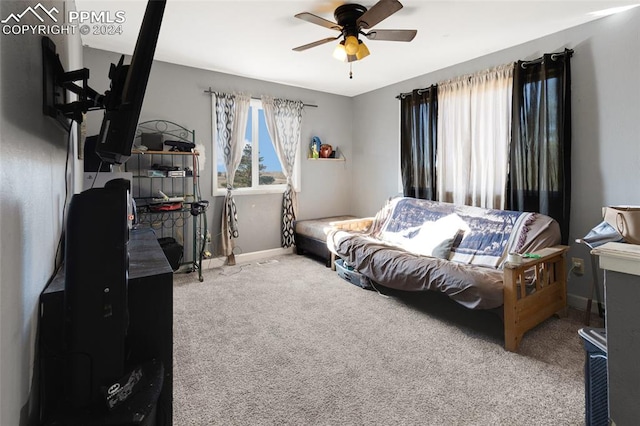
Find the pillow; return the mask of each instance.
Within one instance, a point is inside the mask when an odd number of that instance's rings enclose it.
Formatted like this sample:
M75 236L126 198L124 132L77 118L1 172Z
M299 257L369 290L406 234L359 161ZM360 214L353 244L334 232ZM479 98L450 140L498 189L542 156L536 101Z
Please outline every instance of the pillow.
M406 250L418 255L448 259L451 250L455 243L459 241L467 229L468 231L468 225L456 214L454 213L432 222L427 222L420 227L418 231L411 237L405 238L401 245Z
M456 246L461 240L463 236L465 231L460 228L453 237L445 239L433 248L431 256L434 257L444 259L449 259L452 248Z

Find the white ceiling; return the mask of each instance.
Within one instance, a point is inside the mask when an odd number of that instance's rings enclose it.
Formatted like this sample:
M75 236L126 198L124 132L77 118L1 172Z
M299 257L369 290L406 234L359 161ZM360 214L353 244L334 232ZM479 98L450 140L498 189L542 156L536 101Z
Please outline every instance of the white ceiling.
M532 40L598 18L590 13L620 6L637 4L638 0L606 0L590 1L568 0L541 0L537 1L511 0L488 1L482 0L400 0L405 7L373 28L380 29L418 29L417 36L412 42L366 41L371 56L353 64L353 79L349 79L349 64L337 61L331 56L337 41L302 52L294 52L291 48L339 34L332 30L297 19L294 14L307 11L332 21L334 8L346 2L327 0L224 0L168 0L155 56L157 60L348 96L354 96ZM124 11L126 19L122 35L84 35L83 44L90 47L128 54L133 52L146 1L76 0L77 11ZM361 0L361 4L370 8L377 0Z

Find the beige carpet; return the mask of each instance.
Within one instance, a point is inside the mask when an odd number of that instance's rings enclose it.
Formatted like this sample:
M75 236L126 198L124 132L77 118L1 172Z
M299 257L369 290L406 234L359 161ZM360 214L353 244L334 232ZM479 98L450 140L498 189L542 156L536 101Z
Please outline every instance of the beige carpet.
M351 285L315 259L290 254L263 262L206 270L201 284L194 273L174 276L174 425L584 425L584 349L576 331L582 327L578 314L563 319L553 318L526 334L518 354L503 350L502 323L495 313L467 310L436 293L383 296Z

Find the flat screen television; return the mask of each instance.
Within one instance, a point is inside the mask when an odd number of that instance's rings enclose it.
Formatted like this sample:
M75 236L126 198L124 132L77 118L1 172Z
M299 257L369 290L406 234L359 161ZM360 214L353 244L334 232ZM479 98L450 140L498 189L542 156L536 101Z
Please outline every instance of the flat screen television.
M149 0L147 6L130 65L124 65L124 54L117 65L111 64L109 75L111 82L111 89L105 93L105 112L96 149L96 153L102 161L111 164L121 164L127 161L131 154L132 147L152 64L165 7L167 0Z
M67 377L64 389L66 403L74 410L93 412L106 409L105 391L125 373L126 350L125 341L128 323L127 289L128 285L128 248L130 221L132 214L130 189L125 182L115 180L107 183L104 188L89 189L72 197L67 218L65 249L65 340L67 347L66 361ZM106 163L123 163L129 158L152 63L166 1L149 0L130 66L123 65L124 56L116 67L112 63L110 72L111 88L104 96L105 114L95 153Z

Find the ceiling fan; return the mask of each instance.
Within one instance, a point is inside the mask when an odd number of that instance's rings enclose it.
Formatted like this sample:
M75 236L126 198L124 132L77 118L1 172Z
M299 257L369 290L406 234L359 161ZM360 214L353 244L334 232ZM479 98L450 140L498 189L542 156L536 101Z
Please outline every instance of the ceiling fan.
M418 30L376 30L371 28L401 9L403 5L397 0L380 0L369 9L361 5L348 3L337 7L334 12L336 23L308 12L296 14L296 18L340 32L337 37L330 37L294 48L293 51L303 51L342 38L335 50L333 56L337 59L346 62L354 62L362 59L370 54L366 45L359 38L360 34L371 40L395 41L410 42L415 36Z

